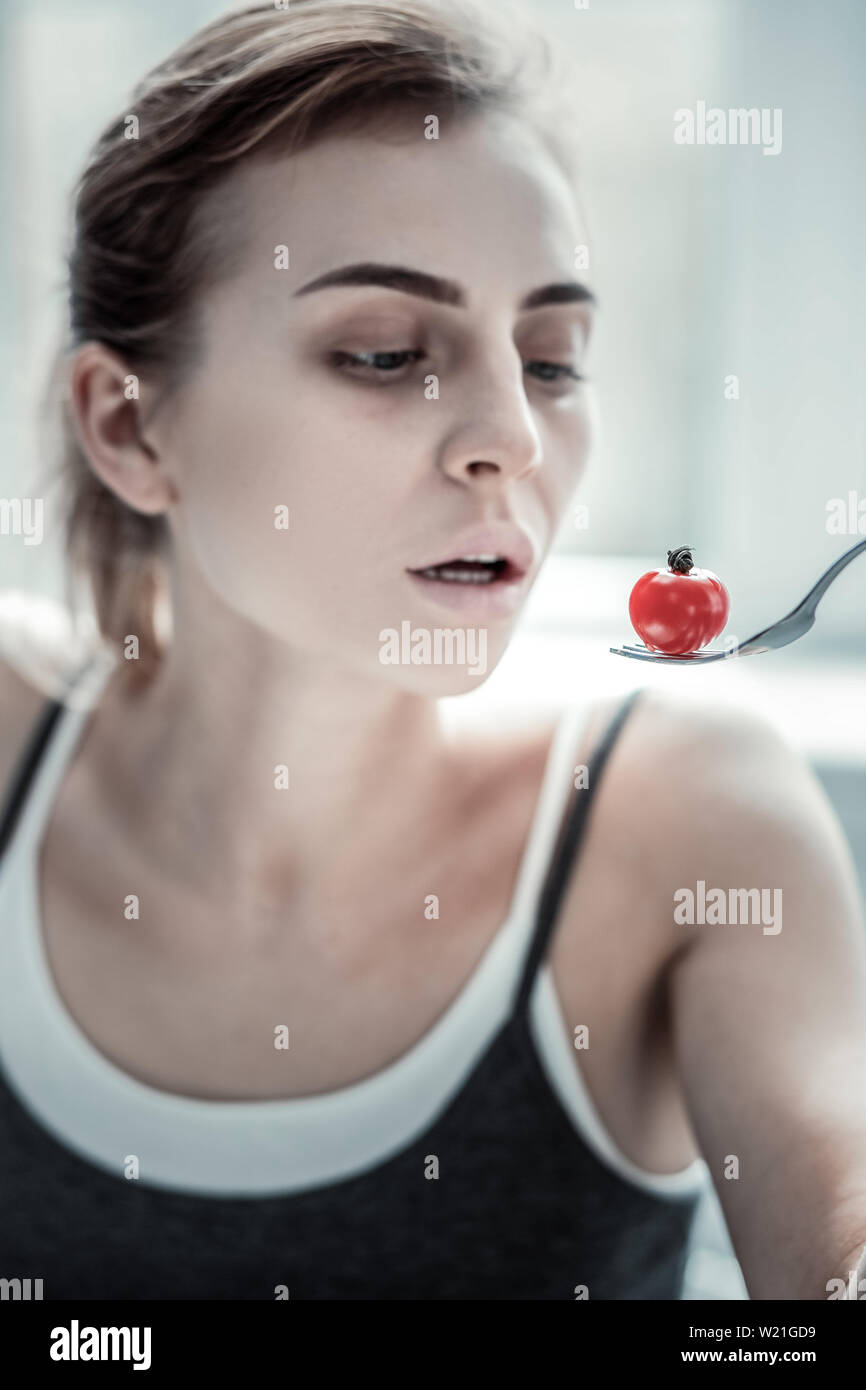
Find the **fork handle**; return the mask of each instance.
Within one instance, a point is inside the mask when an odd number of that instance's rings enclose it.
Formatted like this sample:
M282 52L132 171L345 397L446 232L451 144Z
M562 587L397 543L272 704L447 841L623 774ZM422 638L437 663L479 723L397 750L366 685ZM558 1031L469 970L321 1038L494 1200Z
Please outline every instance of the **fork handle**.
M839 557L821 577L793 612L798 612L807 605L816 606L830 585L841 572L857 555L866 550L866 538Z

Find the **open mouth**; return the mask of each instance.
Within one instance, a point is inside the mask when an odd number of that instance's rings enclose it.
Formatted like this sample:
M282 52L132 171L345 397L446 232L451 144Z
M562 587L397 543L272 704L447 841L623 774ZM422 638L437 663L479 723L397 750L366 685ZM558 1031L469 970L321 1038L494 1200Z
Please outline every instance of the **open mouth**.
M420 569L414 569L409 572L425 578L453 584L494 585L498 583L513 582L522 577L523 570L506 558L491 554L459 557L439 564Z

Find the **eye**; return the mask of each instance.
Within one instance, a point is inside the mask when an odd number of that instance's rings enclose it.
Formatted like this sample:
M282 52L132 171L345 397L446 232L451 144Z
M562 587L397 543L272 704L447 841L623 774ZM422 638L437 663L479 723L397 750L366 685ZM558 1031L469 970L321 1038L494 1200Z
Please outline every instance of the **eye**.
M532 360L525 365L528 372L535 368L539 379L547 383L553 383L564 378L569 378L577 382L581 382L586 380L585 376L577 372L570 365L537 360Z
M394 377L405 366L422 360L427 355L421 349L394 349L353 353L340 350L332 353L329 358L335 367L362 378L383 380L389 376ZM530 360L525 365L525 370L546 384L554 384L567 378L579 383L585 381L586 377L576 372L570 365L539 360Z
M388 350L353 353L342 351L334 352L330 357L336 367L356 369L358 374L393 375L409 362L421 360L425 355L423 351L415 349L406 350Z

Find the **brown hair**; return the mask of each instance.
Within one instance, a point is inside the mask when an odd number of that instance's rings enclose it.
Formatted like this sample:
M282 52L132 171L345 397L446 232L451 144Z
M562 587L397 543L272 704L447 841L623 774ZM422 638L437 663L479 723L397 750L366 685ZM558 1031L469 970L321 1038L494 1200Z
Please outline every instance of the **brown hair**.
M337 127L359 130L386 123L397 108L420 104L443 120L493 109L517 113L533 123L573 183L577 178L563 86L552 84L555 64L550 45L517 8L491 19L473 0L291 0L286 9L270 2L229 14L199 31L146 76L132 92L127 112L111 122L98 139L73 192L73 219L68 257L68 325L51 374L46 403L60 410L60 467L65 535L67 600L75 612L77 580L85 577L101 638L117 651L129 633L139 637L139 660L126 663L132 688L143 688L155 673L165 644L158 613L167 609L166 559L170 534L166 516L138 513L106 486L92 469L80 445L68 398L67 371L71 354L86 341L98 341L117 352L133 374L146 376L165 396L179 390L195 365L197 349L195 311L203 291L230 272L237 247L219 218L205 217L205 198L244 157L296 152ZM138 138L128 138L132 114L138 120Z

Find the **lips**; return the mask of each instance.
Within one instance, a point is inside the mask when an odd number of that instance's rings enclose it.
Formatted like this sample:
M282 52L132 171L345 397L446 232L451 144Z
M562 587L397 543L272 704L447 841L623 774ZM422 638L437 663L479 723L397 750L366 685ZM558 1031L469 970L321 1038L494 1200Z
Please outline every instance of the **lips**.
M441 583L459 583L492 585L517 582L532 568L535 558L535 547L529 534L514 523L492 522L467 528L417 564L409 567L409 572Z
M537 550L530 534L514 522L492 522L468 527L429 552L422 562L406 570L414 589L435 609L460 613L467 620L489 623L511 620L523 602L530 584L530 572L535 566Z

